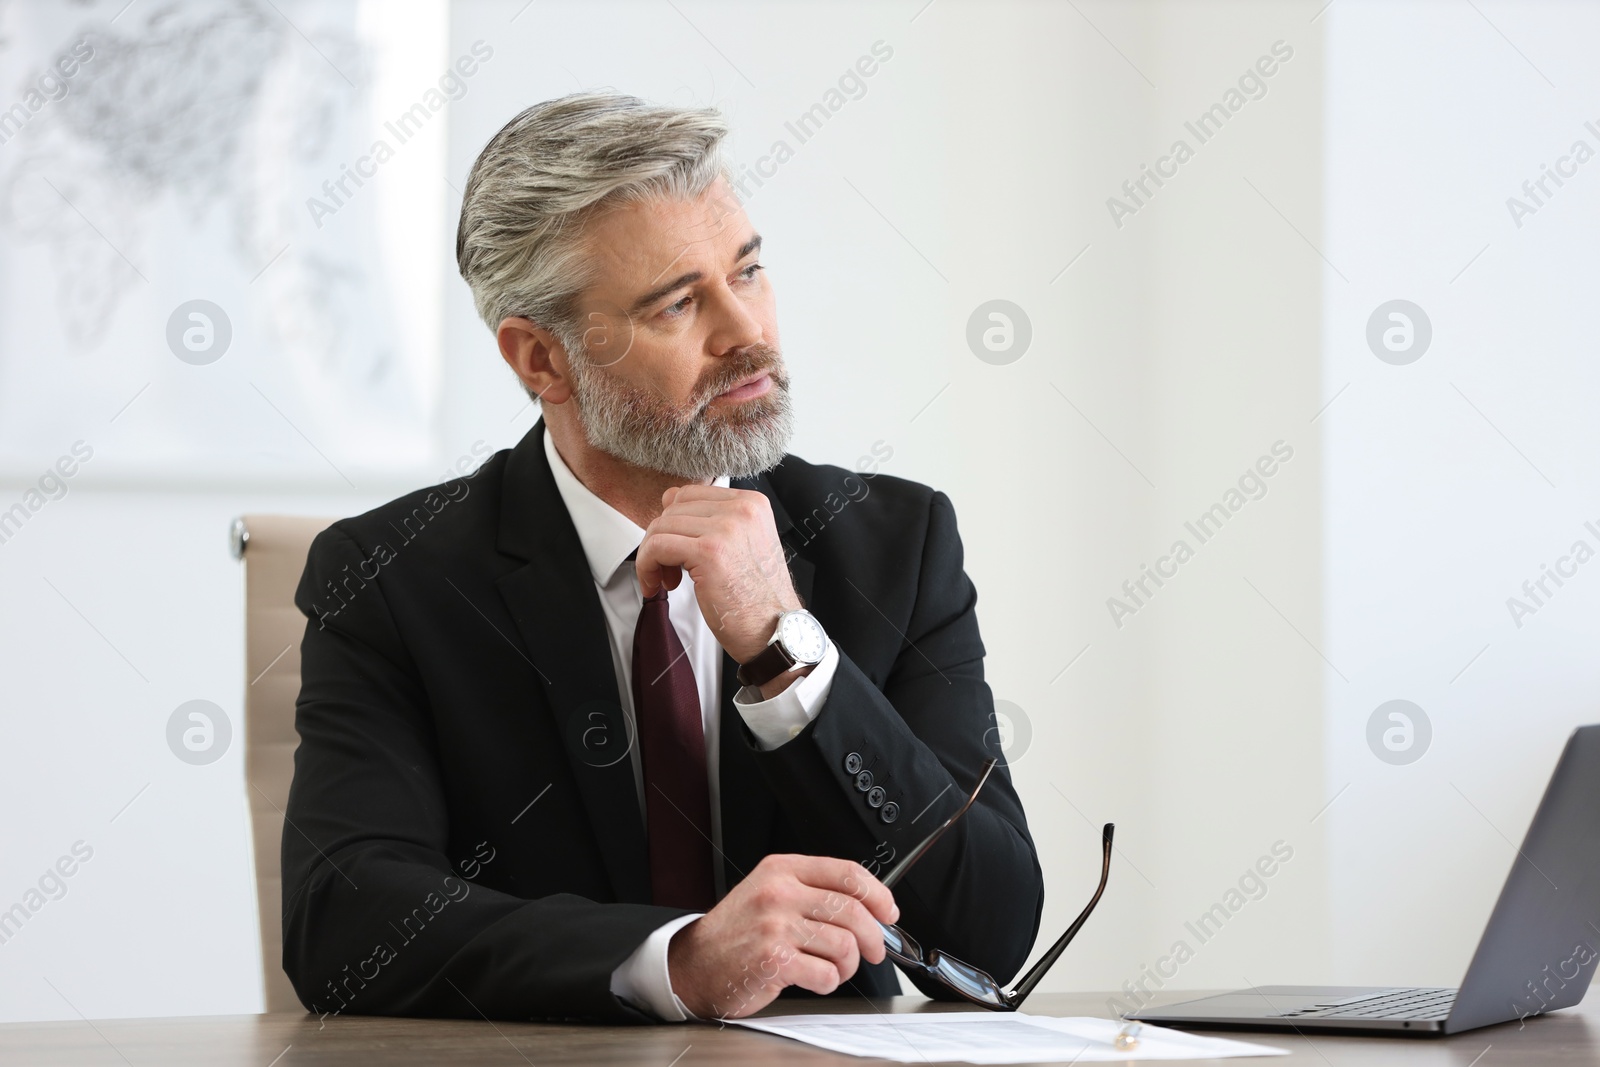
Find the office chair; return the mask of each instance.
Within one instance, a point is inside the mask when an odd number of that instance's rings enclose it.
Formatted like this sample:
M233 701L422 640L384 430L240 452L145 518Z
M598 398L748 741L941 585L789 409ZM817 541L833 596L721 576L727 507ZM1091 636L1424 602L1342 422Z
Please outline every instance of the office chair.
M307 620L292 603L312 539L334 519L275 515L247 515L233 521L232 535L233 554L244 564L246 617L245 760L252 833L266 1012L289 1012L303 1010L282 966L280 844L297 740L294 724L296 701L300 685L300 644Z

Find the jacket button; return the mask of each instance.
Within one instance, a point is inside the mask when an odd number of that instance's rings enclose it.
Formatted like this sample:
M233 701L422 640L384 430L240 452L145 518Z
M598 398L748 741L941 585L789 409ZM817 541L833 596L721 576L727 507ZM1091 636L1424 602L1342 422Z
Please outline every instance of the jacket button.
M873 776L870 770L863 769L855 776L855 788L861 792L866 792L873 787Z
M892 823L898 818L899 810L898 804L894 802L888 802L881 808L879 813L882 821L887 824Z
M844 768L848 774L854 775L862 769L863 765L863 760L861 755L856 752L850 752L844 759Z
M866 801L869 807L876 809L882 807L886 798L886 792L882 786L874 786L866 793Z

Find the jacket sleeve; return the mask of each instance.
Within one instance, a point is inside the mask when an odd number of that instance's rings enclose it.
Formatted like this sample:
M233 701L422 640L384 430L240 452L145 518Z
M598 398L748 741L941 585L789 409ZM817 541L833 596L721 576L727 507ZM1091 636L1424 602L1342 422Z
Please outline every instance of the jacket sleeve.
M848 595L876 600L856 605L866 618L899 631L899 651L885 677L871 679L844 649L827 699L813 721L790 742L757 757L790 823L804 836L811 851L856 860L881 875L963 802L988 756L1002 758L971 810L910 870L894 891L902 916L898 924L922 944L982 968L1004 984L1022 968L1037 935L1043 903L1042 874L1021 805L999 747L991 693L983 677L983 647L975 614L976 590L965 572L953 507L944 493L933 493L913 591L897 596L866 581ZM887 803L874 809L858 785L855 758L887 792ZM936 999L961 999L941 984L915 973L908 975L922 992ZM895 803L895 820L885 822L884 809Z
M282 843L284 968L304 1005L313 1012L508 1019L559 1018L617 1022L655 1021L610 993L611 974L658 926L685 912L647 905L602 903L566 893L528 900L475 884L451 863L472 872L472 855L453 856L428 698L376 580L334 593L367 556L337 524L314 540L295 600L307 618L296 726L300 736Z

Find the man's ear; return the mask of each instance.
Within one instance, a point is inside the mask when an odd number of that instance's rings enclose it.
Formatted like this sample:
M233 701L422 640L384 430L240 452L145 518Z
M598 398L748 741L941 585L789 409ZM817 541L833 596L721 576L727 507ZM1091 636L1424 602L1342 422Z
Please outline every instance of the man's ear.
M513 316L505 318L498 327L497 340L502 356L525 387L538 397L542 403L559 404L566 402L572 394L568 357L560 340L550 331L526 318Z

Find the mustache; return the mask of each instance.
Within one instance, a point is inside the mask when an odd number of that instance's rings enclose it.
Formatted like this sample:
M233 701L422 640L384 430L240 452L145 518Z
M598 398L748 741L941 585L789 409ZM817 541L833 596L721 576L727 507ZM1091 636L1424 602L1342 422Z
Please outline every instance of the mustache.
M729 390L746 378L765 372L770 373L775 387L780 390L788 388L788 379L783 367L781 352L776 346L764 342L749 346L706 374L697 385L695 394L697 413L703 412L715 397Z

